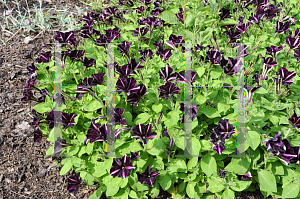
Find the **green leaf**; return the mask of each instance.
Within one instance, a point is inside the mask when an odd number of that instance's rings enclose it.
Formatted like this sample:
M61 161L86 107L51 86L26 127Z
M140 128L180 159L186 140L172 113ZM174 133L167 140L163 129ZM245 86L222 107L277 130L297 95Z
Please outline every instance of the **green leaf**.
M229 18L222 20L219 24L219 26L230 25L237 25L238 23L238 22L230 18Z
M90 197L89 195L89 199L97 199L101 198L101 197L103 193L106 189L106 186L105 185L101 185L101 187L100 187L95 191L94 192Z
M133 190L130 190L129 196L132 198L138 198L138 197L137 193Z
M253 131L246 131L246 139L250 146L253 150L257 150L255 149L259 146L260 142L260 136L257 132Z
M230 109L230 105L220 102L219 102L217 106L218 110L219 113L223 112L225 114L228 109Z
M87 154L91 154L93 150L93 144L92 144L89 142L88 142L85 150Z
M198 95L196 98L196 100L197 104L201 105L205 103L208 98L202 95Z
M193 41L195 41L195 37L194 33L191 32L191 31L184 29L186 30L183 30L187 37Z
M289 124L288 119L287 117L280 117L279 125L284 124Z
M60 172L60 175L63 175L67 173L72 167L71 158L62 168Z
M126 143L122 145L118 148L115 150L117 155L121 155L130 154L130 151L135 151L133 152L138 151L143 150L143 149L139 143L139 141L138 143L135 139L132 141L126 142Z
M40 103L34 106L33 109L37 111L39 113L44 113L52 110L51 107L48 106L48 103L47 105L44 101L43 103Z
M171 177L170 179L169 175L165 174L166 175L162 175L160 176L158 181L164 191L165 191L171 187L171 182L172 184Z
M199 155L199 154L201 147L199 140L193 137L192 138L192 155ZM179 137L181 138L175 139L175 145L179 148L183 150L184 150L184 140L185 138L183 137Z
M248 169L250 166L251 162L251 158L247 157L243 157L237 158L239 157L234 157L230 160L232 161L225 167L225 170L229 171L235 174L242 175L246 174Z
M288 184L284 186L283 185L282 197L285 198L296 198L299 193L300 188L299 184L293 183L289 183L291 184Z
M95 100L89 101L91 102L86 103L83 105L83 109L86 111L94 111L100 108L103 108L104 106L102 102L98 102L100 101L93 99Z
M156 155L155 156L159 155L165 151L166 146L163 140L161 139L152 139L154 140L149 140L147 146L147 152L152 155Z
M269 171L267 170L259 170L258 173L259 184L261 189L267 191L277 192L277 188L275 176Z
M215 158L209 154L205 155L202 159L201 157L201 168L205 174L209 177L214 174L216 175L217 173L217 166Z
M230 186L230 187L232 190L240 192L245 190L246 189L251 185L252 181L237 181L233 183L236 183L231 185Z
M284 169L281 163L277 161L276 162L272 162L271 164L271 162L267 162L266 167L268 169L275 175L284 175Z
M222 179L217 178L213 177L213 179L208 178L207 180L209 185L207 189L208 190L213 193L216 193L221 191L225 188L223 184L222 183Z
M136 125L141 124L143 124L152 116L147 113L142 113L140 114L136 117L134 124L135 122Z
M165 125L169 128L176 125L177 124L180 117L179 118L179 113L176 111L171 111L167 114L167 118L168 118L165 122L164 120Z
M106 195L107 196L113 196L118 193L120 187L119 186L120 182L124 179L117 177L113 178L111 175L107 175L107 176L103 178L103 183L107 186Z
M261 87L254 92L257 94L266 94L269 92L267 90L262 87Z
M214 108L210 106L204 106L201 110L200 108L200 112L204 114L209 118L211 119L212 118L221 117L221 116L218 111Z
M179 192L181 192L185 189L186 185L186 182L182 182L179 186Z
M125 189L120 189L117 194L112 197L115 199L128 199L128 193L129 192L125 191Z
M188 170L190 170L196 166L198 162L198 157L193 157L188 161L187 168L188 166Z
M131 24L124 26L124 29L127 30L136 30L136 27L135 27Z
M153 104L152 106L152 110L156 112L156 113L160 113L162 109L162 104Z
M197 72L199 77L201 78L205 72L206 68L204 67L199 67L196 72Z
M268 35L266 34L264 34L260 36L259 39L259 40L266 41L268 39Z
M182 172L186 173L187 171L187 166L185 160L181 159L175 159L176 167L177 165L177 170L178 172Z
M177 24L178 22L178 20L176 16L173 12L166 10L164 11L160 14L157 16L160 18L166 22L166 23L171 24Z
M189 27L194 25L195 19L194 15L191 13L187 13L186 18L186 22L185 20L186 26L187 27Z
M125 111L123 112L123 116L125 119L127 124L131 125L135 125L134 124L132 121L132 115L129 111Z
M235 197L235 193L230 189L225 189L225 190L222 195L222 199L234 199Z
M187 187L186 188L187 195L191 198L193 198L195 194L195 188L194 190L195 184L196 183L188 183Z
M46 152L46 156L54 154L54 145L53 145L51 146L50 146L48 150Z
M219 78L222 74L223 72L220 66L217 67L212 69L210 73L210 77L214 79L215 79Z
M270 119L270 121L275 125L273 126L278 126L279 118L277 116L273 115L271 115L269 119Z

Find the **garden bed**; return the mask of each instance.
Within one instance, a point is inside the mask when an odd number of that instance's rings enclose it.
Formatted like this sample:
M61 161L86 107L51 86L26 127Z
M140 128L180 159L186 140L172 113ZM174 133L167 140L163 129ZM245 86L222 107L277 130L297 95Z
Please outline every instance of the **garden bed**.
M32 63L22 58L32 50L38 51L42 44L47 43L56 33L53 31L46 31L38 36L35 40L31 41L27 44L24 43L24 37L17 34L8 42L0 47L0 117L0 144L1 148L0 155L0 198L43 198L47 199L54 198L88 198L97 188L88 186L82 189L76 196L66 191L67 183L67 178L72 174L72 170L65 175L59 176L60 168L51 169L54 158L45 158L46 150L50 147L50 143L43 139L41 143L33 143L33 133L34 129L28 124L32 122L32 116L31 111L36 102L21 103L21 99L23 96L23 90L27 83L28 79L27 71L26 67ZM75 12L74 5L85 7L81 2L73 0L72 1L66 0L52 0L52 3L43 2L43 8L50 8L53 4L58 6L68 4L72 11ZM254 192L243 192L241 196L235 198L263 198L262 194L258 191ZM161 190L160 195L155 198L170 198L171 194ZM9 38L13 35L5 32L1 32L1 38ZM29 34L25 32L24 34L33 38L39 34L39 32ZM28 1L29 7L33 4L38 5L38 1ZM4 10L4 5L0 4L0 15ZM22 2L19 7L26 7L26 3ZM10 7L14 7L14 5L7 2Z

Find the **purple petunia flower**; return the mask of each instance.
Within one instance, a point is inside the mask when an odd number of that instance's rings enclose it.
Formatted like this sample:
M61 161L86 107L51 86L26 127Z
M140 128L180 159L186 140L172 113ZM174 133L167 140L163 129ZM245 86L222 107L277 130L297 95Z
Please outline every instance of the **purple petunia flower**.
M58 31L57 36L56 34L55 40L59 41L59 43L69 43L67 44L63 44L62 47L67 46L65 45L75 47L77 43L76 38L74 38L75 34L75 32L73 31L65 32L65 33Z
M270 5L269 5L266 11L265 16L269 19L275 18L277 14L282 10L280 9L274 5L272 4Z
M246 92L247 98L247 103L250 103L252 99L253 103L254 101L252 98L255 91L261 87L263 86L259 85L253 88L252 86L248 86L247 88L244 88Z
M35 66L33 62L30 66L27 66L27 69L30 75L33 75L31 74L35 73L36 70L39 70L36 65ZM38 73L38 75L39 75L39 74Z
M227 18L228 18L232 17L230 16L231 12L230 10L223 8L219 11L221 12L220 17L220 19L221 21Z
M267 57L269 58L262 57L262 60L263 66L261 79L263 80L267 80L267 75L272 68L277 65L279 64L274 60L273 59L272 57Z
M151 123L147 125L141 124L139 124L136 126L135 127L132 135L131 138L136 138L136 140L139 139L142 141L143 145L147 144L149 139L153 140L156 136L157 134L156 132L152 132L152 127Z
M76 60L79 60L77 61L81 60L81 59L84 55L85 54L85 50L73 50L68 53L69 58L73 61L72 62Z
M276 57L277 53L283 49L283 46L277 47L272 45L269 47L264 48L266 49L266 54L272 55L275 59L276 61Z
M130 172L136 168L132 165L132 162L130 158L126 154L120 159L122 160L115 158L113 160L112 167L110 171L110 176L111 174L114 178L116 177L123 178L123 180L128 177L130 176Z
M85 181L81 179L80 176L80 172L76 173L74 173L76 174L68 178L68 182L67 191L70 192L74 192L72 193L77 194L79 189L80 189L84 182Z
M297 64L298 63L300 62L300 48L296 49L294 49L294 56L297 60Z
M132 103L136 106L137 106L140 100L143 96L147 94L146 90L147 92L147 90L145 85L143 84L141 84L137 86L140 87L138 88L140 89L135 92L130 94L127 98L126 102L131 103Z
M136 173L138 177L138 181L142 184L146 184L144 183L148 184L149 187L153 187L154 181L155 183L156 178L160 173L156 171L152 172L151 173L152 169L150 165L148 165L148 166L144 173L136 172Z
M103 85L104 81L104 79L105 73L100 73L98 74L92 74L92 80L91 84L92 86Z
M154 16L157 16L162 13L165 9L163 8L158 7L154 7L151 11L150 14Z
M130 78L119 78L116 85L117 92L120 94L123 92L124 92L129 95L132 93L138 92L137 91L141 88L136 85L136 80L132 77Z
M289 54L290 50L296 48L300 47L300 38L298 38L288 37L286 41L287 45L288 44L290 48L288 51L287 55Z
M241 39L240 35L243 33L238 30L235 31L234 28L230 28L229 30L225 31L224 30L224 34L228 37L227 45L228 43L229 45L230 41L234 42L239 39Z
M107 125L105 124L101 126L101 123L97 124L93 121L92 121L88 131L83 142L83 145L87 145L89 139L91 144L96 141L107 141Z
M51 51L48 51L44 53L41 53L40 57L35 60L35 62L40 63L44 63L42 64L50 62L52 55Z
M143 65L145 63L147 56L149 59L153 59L153 53L151 49L147 49L143 51L141 50L138 51L142 57L140 58L138 59L143 62Z
M252 177L250 172L249 172L244 175L238 175L239 180L252 180Z
M47 115L46 120L47 124L49 125L49 129L52 129L54 126L54 111L53 110Z
M122 67L117 67L116 72L117 73L119 74L121 78L127 78L132 75L134 74L132 70L133 69L130 69L128 64L125 64L127 65L123 65Z
M73 127L76 123L75 124L74 119L76 115L75 113L69 113L71 114L66 113L62 113L62 123L61 123L63 126L65 131L68 127Z
M225 144L225 140L221 134L219 133L215 130L214 130L210 137L210 142L211 142L215 145L210 149L212 149L218 153L218 154L222 154L222 151L226 149L224 145Z
M139 151L133 152L130 151L131 157L130 157L132 161L135 160L139 159L141 157L138 155Z
M171 34L168 41L166 41L166 45L167 45L173 49L174 49L175 51L178 46L182 46L181 42L182 43L185 43L184 39L183 41L183 36L178 36L178 37L175 35Z
M145 9L144 6L139 6L141 7L136 8L136 13L138 14L142 14L143 13Z
M293 112L293 116L292 114L291 118L288 119L288 121L292 126L298 130L300 127L300 116L298 117L294 109Z
M176 88L174 83L167 82L165 85L159 87L158 90L160 90L160 93L159 98L162 97L166 99L172 100L172 96L175 94L179 94L180 89L177 86Z
M235 127L231 124L230 124L228 119L221 119L218 123L218 125L216 129L218 132L219 133L223 136L224 139L229 139L232 135L233 134L235 133Z
M241 59L237 59L239 60L230 57L229 56L227 61L224 57L223 57L220 63L221 68L223 69L225 74L227 75L225 76L229 75L233 75L237 73L241 70L243 66L242 64L242 60Z
M225 53L221 51L221 52L213 50L209 50L211 51L206 52L206 56L205 63L210 62L212 63L210 64L219 65L220 65L220 62L221 56Z
M125 118L123 116L124 109L120 108L114 108L114 117L115 125L119 124L120 125L125 125L127 124Z
M175 139L170 137L168 133L167 129L163 129L163 135L169 138L169 143L168 154L171 153L172 150L174 145Z
M288 22L285 23L277 21L276 25L275 29L276 28L275 32L280 33L287 33L285 32L289 31L290 27L290 23Z
M123 55L125 55L129 56L129 50L132 43L132 42L123 41L122 44L118 45L117 46L117 50L121 52L120 53Z
M197 116L198 111L197 110L196 102L194 102L194 105L189 106L183 103L180 103L180 108L179 110L183 112L185 111L185 107L186 108L191 111L191 115L190 115L189 119L193 121ZM181 123L184 123L186 121L187 117L188 116L184 114L181 118Z
M185 71L180 71L182 72L177 73L177 81L181 81L183 82L187 81L189 85L191 81L193 83L195 82L196 72L191 72L191 80L187 80L187 78L185 78ZM187 71L192 71L192 69L191 69Z
M219 177L224 179L226 175L226 171L225 170L221 170L219 167L218 171L219 169L219 176L218 174Z
M79 61L82 62L85 67L88 68L96 65L96 60L92 58L88 59L87 57L84 57L84 59Z
M282 80L282 85L291 85L293 82L292 77L293 79L296 75L296 72L295 71L289 72L288 69L287 69L283 67L279 69L278 73L280 77Z
M286 165L288 165L290 160L296 157L297 155L294 154L294 150L293 149L290 145L287 139L283 139L282 141L281 133L279 132L277 132L274 139L272 136L271 138L262 142L262 144L266 144L268 152L272 153L279 157Z
M39 129L37 129L37 130L33 132L34 136L34 142L39 142L40 143L42 139L42 137L44 137L46 136L43 136L43 132Z
M166 82L164 81L170 82L174 80L176 80L177 76L177 75L176 71L175 73L173 73L173 69L170 66L168 62L167 65L166 64L165 68L159 70L160 79L164 79L163 85Z

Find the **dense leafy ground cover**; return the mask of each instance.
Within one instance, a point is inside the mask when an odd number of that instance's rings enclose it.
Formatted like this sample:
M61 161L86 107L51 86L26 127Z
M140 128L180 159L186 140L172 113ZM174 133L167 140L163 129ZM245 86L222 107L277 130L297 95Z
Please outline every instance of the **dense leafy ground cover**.
M71 168L77 172L74 176L69 177L68 191L77 193L81 187L86 185L99 187L90 198L98 198L104 193L109 198L155 198L159 193L160 188L167 190L176 198L183 198L186 194L192 198L234 198L236 192L259 189L265 197L270 195L281 198L299 198L299 158L300 154L298 130L299 126L299 52L300 40L298 2L242 1L238 2L218 1L202 2L192 1L186 2L138 1L120 1L106 9L104 14L88 13L82 17L81 22L76 31L58 32L48 46L48 50L35 60L30 53L27 58L34 61L28 69L31 78L25 88L23 101L39 101L32 112L35 116L32 125L36 128L34 139L36 143L45 137L55 144L47 150L47 155L58 154L63 155L61 175L66 174ZM61 92L56 93L53 81L58 74L55 65L55 41L62 44ZM62 136L57 138L55 124L57 119L53 110L57 106L61 108L61 116ZM42 94L39 98L33 96L33 91ZM232 157L237 153L245 153L240 157ZM245 128L245 140L241 139L243 134ZM241 107L245 108L241 118ZM34 85L37 80L40 84Z

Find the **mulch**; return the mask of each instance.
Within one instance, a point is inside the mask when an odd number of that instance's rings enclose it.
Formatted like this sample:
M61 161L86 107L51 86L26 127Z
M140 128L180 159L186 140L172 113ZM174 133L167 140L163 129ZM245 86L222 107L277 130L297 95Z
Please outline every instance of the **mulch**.
M39 143L33 143L33 133L34 129L30 126L33 118L31 111L33 107L38 103L30 102L22 103L23 91L29 79L26 67L33 62L23 59L33 48L36 52L42 45L47 42L57 34L53 31L46 31L35 39L27 44L24 43L24 37L18 34L4 45L0 45L0 198L7 199L27 198L62 199L77 198L84 199L89 197L97 189L94 187L86 187L80 190L77 195L67 192L67 179L73 172L72 170L62 176L59 175L61 167L49 169L54 160L61 161L61 158L50 157L46 158L45 156L47 149L52 145L44 139ZM49 4L48 1L43 1L43 8L51 8L54 4L59 9L67 4L73 12L77 12L74 5L82 7L88 7L77 0L51 0ZM257 198L263 198L262 194L258 191L254 192L243 192L241 196L237 196L236 199ZM161 194L155 198L171 198L171 194L165 191L161 190ZM33 4L39 6L39 0L28 0L29 7L33 9ZM0 31L1 38L10 38L10 34ZM27 36L35 37L39 32L24 33ZM2 15L5 8L2 3L0 6L0 15ZM27 8L24 0L20 3L20 8ZM7 0L7 4L12 8L17 6ZM107 198L103 195L102 199Z

